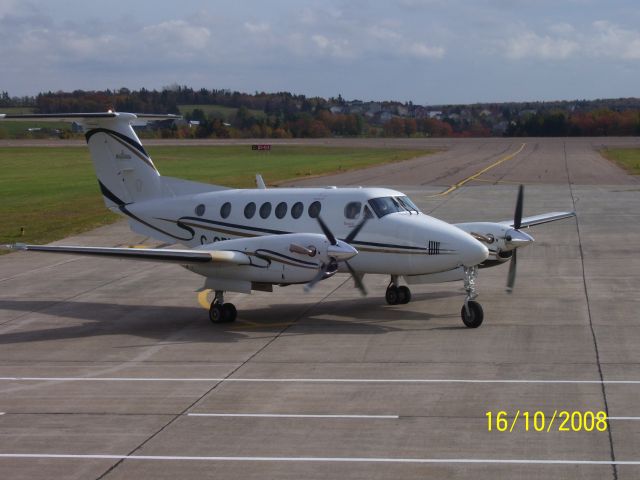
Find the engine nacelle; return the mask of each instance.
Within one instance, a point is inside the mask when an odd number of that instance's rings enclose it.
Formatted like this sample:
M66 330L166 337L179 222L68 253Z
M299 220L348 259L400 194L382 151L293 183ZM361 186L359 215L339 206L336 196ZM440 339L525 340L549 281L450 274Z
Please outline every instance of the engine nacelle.
M234 239L221 241L199 247L198 250L217 251L230 251L242 253L247 260L244 264L216 265L207 264L187 266L189 270L207 277L224 281L224 279L264 284L284 284L307 283L314 279L320 269L337 261L346 260L356 255L357 251L345 242L337 241L337 245L332 245L323 234L286 234Z
M534 241L532 237L506 223L486 222L472 222L468 223L456 224L457 227L465 231L486 245L489 250L489 258L480 266L491 266L497 264L504 263L511 258L514 250L519 247Z

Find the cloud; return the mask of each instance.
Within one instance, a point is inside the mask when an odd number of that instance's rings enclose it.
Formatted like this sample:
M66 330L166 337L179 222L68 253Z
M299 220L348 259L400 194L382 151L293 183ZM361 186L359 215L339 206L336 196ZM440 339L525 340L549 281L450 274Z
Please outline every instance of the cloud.
M246 31L252 34L261 34L266 33L270 31L270 25L265 22L255 23L249 22L245 22L243 25Z
M412 56L420 58L429 58L438 59L443 58L446 50L442 47L437 46L433 47L420 42L409 45L407 52Z
M592 38L592 47L594 53L603 57L618 58L625 60L640 60L640 32L632 30L625 29L607 21L595 21L593 25L595 32Z
M541 36L532 31L527 31L521 33L505 42L505 54L508 58L517 60L527 58L536 58L546 60L559 60L566 59L579 50L579 43L570 39L559 37L552 37L548 35Z
M191 24L183 20L171 20L154 25L147 26L142 29L142 34L148 42L155 42L160 45L164 45L170 52L185 49L189 51L205 49L208 45L211 34L208 28Z
M540 34L524 28L521 32L512 35L500 42L505 56L510 59L517 60L531 58L545 60L563 60L571 58L594 58L630 61L640 60L640 32L636 30L625 29L614 23L600 20L596 21L580 30L568 23L560 23L551 25L548 29L549 34Z

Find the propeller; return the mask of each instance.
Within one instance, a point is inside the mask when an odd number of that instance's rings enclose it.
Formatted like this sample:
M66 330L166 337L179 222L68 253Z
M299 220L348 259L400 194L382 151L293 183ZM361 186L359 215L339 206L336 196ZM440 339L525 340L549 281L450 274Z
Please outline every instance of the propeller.
M507 284L506 289L507 293L512 293L516 278L517 264L517 247L532 240L530 236L519 231L521 226L523 209L523 202L524 186L520 184L518 194L514 216L513 231L511 231L506 235L505 239L509 244L513 245L513 253L510 262L507 280Z
M328 255L331 261L326 265L322 265L317 274L305 287L305 291L309 291L320 281L330 277L338 271L338 262L343 261L352 276L355 285L363 295L367 295L367 292L362 281L362 275L358 274L349 263L348 259L353 257L355 249L348 244L353 241L369 218L363 218L350 233L346 238L344 242L339 242L333 233L319 215L316 218L322 231L331 245L328 249ZM349 246L351 250L347 250L345 246Z

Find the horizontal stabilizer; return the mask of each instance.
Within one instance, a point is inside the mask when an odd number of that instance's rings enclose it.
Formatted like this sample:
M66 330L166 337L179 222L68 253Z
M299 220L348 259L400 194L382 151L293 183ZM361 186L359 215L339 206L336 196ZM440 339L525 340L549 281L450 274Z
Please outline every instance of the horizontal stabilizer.
M250 258L243 253L234 251L220 250L205 251L201 250L177 249L118 248L104 247L60 246L45 246L21 244L5 245L7 249L54 253L70 254L92 256L99 256L142 261L163 262L183 264L218 263L236 265L250 265Z
M175 120L183 118L179 115L165 114L138 114L108 111L109 112L87 113L42 114L24 114L20 115L4 114L0 114L0 120L20 121L57 122L75 122L82 123L85 121L95 121L113 119L123 120L143 124L150 121L169 120Z

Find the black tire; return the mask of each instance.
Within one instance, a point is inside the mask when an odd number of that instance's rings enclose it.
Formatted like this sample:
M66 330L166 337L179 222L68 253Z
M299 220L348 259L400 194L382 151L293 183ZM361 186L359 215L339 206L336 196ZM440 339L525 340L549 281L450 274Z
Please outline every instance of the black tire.
M218 303L212 303L209 310L209 318L211 322L215 324L224 322L223 321L223 306Z
M482 324L484 315L483 310L481 306L478 302L470 300L467 303L469 311L469 314L467 314L467 310L463 304L461 311L461 316L464 324L469 328L477 328Z
M235 321L235 320L237 316L237 311L235 306L231 303L226 303L222 305L222 321L228 323Z
M398 303L402 304L406 304L410 302L412 297L411 292L409 288L405 286L402 286L398 287L398 292L399 298Z
M394 305L398 304L399 296L397 287L393 286L391 286L387 288L385 295L385 299L389 305Z

